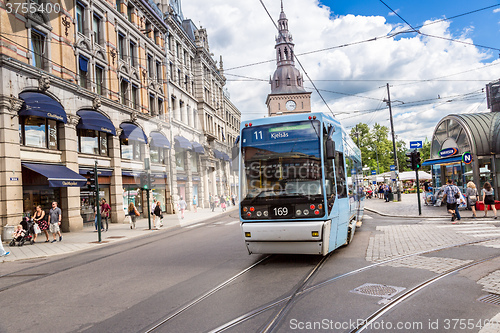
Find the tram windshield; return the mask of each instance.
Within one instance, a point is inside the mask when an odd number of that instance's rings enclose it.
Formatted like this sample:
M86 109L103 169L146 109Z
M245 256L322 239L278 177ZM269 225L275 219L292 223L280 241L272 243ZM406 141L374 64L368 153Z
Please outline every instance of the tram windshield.
M260 126L245 128L242 132L242 151L243 167L241 187L243 201L253 204L266 203L281 203L302 202L306 199L314 201L323 199L323 191L320 146L320 121L304 121L291 123Z

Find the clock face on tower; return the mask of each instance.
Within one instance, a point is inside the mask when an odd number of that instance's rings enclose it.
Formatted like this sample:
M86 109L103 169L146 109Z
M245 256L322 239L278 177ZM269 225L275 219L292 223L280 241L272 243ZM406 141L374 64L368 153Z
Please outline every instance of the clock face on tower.
M295 101L291 100L290 100L288 101L287 101L285 106L288 111L292 111L296 109L296 105Z

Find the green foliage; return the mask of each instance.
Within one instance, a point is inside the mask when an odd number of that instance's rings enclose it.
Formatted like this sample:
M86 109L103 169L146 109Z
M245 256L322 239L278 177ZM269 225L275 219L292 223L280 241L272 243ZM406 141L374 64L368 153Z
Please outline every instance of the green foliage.
M357 144L361 151L362 159L362 164L370 168L370 170L377 170L377 156L378 158L379 171L382 173L390 171L390 165L394 165L392 138L388 127L375 123L371 129L366 124L360 123L351 129L350 135L353 141ZM406 170L406 149L407 145L404 141L400 140L396 142L396 149L400 168L400 172Z

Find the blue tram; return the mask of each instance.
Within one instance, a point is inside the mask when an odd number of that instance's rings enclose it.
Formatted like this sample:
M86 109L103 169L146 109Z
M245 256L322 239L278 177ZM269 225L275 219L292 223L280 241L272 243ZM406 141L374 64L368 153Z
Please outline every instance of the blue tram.
M325 255L352 240L357 225L361 225L363 210L362 166L360 151L339 122L333 116L323 113L309 113L265 118L242 123L241 127L239 147L240 193L240 218L243 235L249 253L288 253Z

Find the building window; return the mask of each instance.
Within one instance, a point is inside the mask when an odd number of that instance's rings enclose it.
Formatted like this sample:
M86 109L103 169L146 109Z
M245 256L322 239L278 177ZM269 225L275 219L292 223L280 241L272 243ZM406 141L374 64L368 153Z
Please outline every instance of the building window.
M137 59L136 48L136 43L132 41L130 43L130 63L132 67L135 67L137 64L136 57Z
M86 57L80 56L79 59L79 67L80 85L81 87L86 88L88 87L88 60Z
M152 116L156 115L155 108L155 98L153 94L150 94L149 97L149 107L150 115Z
M154 30L154 38L155 44L159 45L160 43L159 32L158 30Z
M120 139L121 153L121 157L124 159L135 160L140 161L141 159L141 147L142 143L138 141L125 139Z
M118 49L119 57L121 60L125 60L125 35L118 33Z
M184 158L185 156L185 152L183 151L179 151L181 152L176 152L175 155L176 170L178 171L185 172L185 162Z
M166 159L167 153L165 149L164 148L154 147L150 147L150 158L152 163L157 163L166 164Z
M122 1L120 0L116 0L116 8L119 13L121 13Z
M198 171L198 154L192 154L191 157L191 171L195 173L199 172Z
M99 95L104 95L104 90L103 86L104 78L104 68L97 65L95 67L95 77L96 89L96 93Z
M153 77L154 76L153 67L153 60L152 56L148 54L147 57L147 65L148 75L149 77Z
M178 72L177 78L178 80L178 85L181 86L181 71L179 68L177 72Z
M133 16L132 18L133 10L134 10L133 6L129 5L128 7L127 5L127 15L128 21L133 23Z
M54 150L58 150L58 135L57 122L46 118L31 116L27 117L21 117L19 125L21 145L40 148L46 148Z
M44 61L43 61L45 53L45 35L34 30L32 30L31 35L31 43L32 59L32 63L35 67L43 69L44 67Z
M132 84L132 107L137 110L139 107L139 102L138 104L139 97L138 93L139 89L137 85Z
M127 80L123 79L122 80L120 84L120 89L121 103L124 105L128 105L128 98L127 94L128 86L129 82Z
M101 33L101 17L95 14L93 16L93 24L92 22L93 33L94 43L101 44L102 44Z
M79 147L79 152L87 154L106 156L108 156L108 134L103 132L93 130L85 129L78 129Z
M76 23L77 27L77 31L82 34L84 34L84 28L85 12L85 8L82 4L78 3L77 2L76 11L76 18L77 22Z
M163 100L164 99L158 98L158 114L160 115L164 114L164 109Z
M170 79L173 83L174 79L174 68L172 63L171 62L169 66L170 68Z
M162 69L161 62L157 61L156 64L156 68L157 80L160 81L162 80Z

